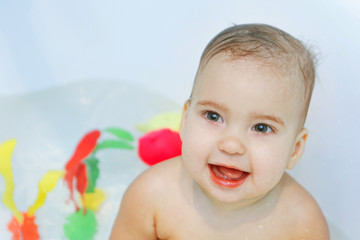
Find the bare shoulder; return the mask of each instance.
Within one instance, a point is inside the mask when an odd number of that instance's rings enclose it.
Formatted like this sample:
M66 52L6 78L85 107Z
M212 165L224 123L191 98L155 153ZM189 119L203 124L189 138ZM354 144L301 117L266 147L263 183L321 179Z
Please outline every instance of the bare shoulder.
M161 195L168 194L166 190L171 189L169 186L176 173L179 163L179 159L172 159L160 163L149 168L136 178L126 191L121 202L120 209L112 230L110 239L114 240L117 239L157 239L155 225L155 217L161 206L159 206L158 199L163 197Z
M326 240L330 239L328 227L324 216L319 206L314 198L295 180L286 173L282 182L283 186L283 191L281 195L281 201L285 205L284 210L288 215L290 221L294 227L292 233L292 239L307 239Z

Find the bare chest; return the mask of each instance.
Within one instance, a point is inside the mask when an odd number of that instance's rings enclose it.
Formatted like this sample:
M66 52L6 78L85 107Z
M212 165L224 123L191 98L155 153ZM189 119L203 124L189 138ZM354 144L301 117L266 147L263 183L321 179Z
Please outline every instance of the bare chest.
M291 227L286 221L286 216L280 217L282 216L275 215L257 218L240 218L216 217L208 213L200 214L183 205L183 206L177 208L167 209L161 214L159 214L156 220L156 231L158 239L175 240L181 240L185 239L190 240L194 239L221 240L245 240L272 239L277 240L286 239L290 239Z

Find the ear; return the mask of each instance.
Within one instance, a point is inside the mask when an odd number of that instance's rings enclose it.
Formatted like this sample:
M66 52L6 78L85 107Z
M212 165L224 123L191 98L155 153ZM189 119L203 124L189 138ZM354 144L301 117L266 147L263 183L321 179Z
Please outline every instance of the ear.
M308 135L308 130L305 128L303 128L298 134L296 138L296 141L292 155L288 163L287 168L288 169L292 169L297 163L301 157L304 151L305 145Z
M185 128L187 116L188 109L190 105L190 100L191 102L190 98L189 101L188 99L184 105L181 119L180 127L179 130L180 138L183 139L183 133Z

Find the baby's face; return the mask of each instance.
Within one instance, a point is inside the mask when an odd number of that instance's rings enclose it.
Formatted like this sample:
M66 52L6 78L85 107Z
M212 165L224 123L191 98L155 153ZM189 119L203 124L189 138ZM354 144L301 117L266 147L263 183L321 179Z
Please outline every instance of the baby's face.
M252 60L225 60L226 55L218 55L211 59L198 76L191 100L185 107L180 131L183 143L183 161L186 168L189 173L207 195L219 201L226 202L234 202L254 200L265 195L278 183L287 167L291 168L301 155L307 132L299 131L299 121L303 104L303 89L279 77L271 68L263 66L259 62Z

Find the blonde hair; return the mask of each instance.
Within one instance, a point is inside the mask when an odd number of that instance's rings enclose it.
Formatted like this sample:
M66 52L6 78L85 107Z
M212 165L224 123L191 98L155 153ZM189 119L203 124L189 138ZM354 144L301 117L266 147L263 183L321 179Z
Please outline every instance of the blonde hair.
M315 58L311 51L300 41L289 34L279 29L269 25L261 24L245 24L241 25L235 25L224 30L214 37L207 45L201 57L194 84L195 85L198 74L202 71L211 58L221 53L228 53L232 59L243 59L250 58L262 61L264 63L276 68L284 76L291 79L293 78L300 79L305 89L305 94L304 98L305 102L302 117L302 126L305 121L314 85L315 77Z

